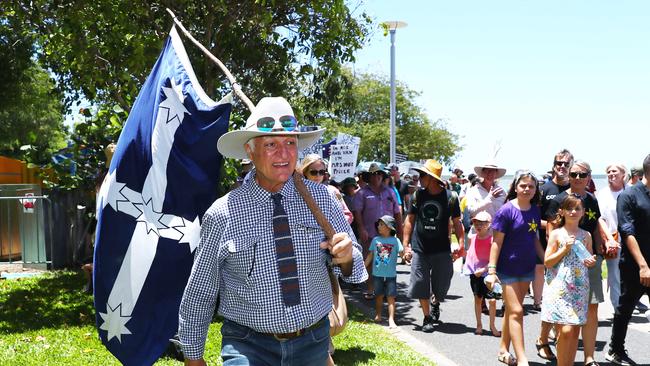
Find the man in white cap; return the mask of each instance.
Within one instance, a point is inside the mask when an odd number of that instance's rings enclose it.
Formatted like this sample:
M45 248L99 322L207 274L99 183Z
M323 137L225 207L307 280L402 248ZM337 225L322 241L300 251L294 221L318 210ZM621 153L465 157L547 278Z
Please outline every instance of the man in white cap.
M328 314L332 308L332 295L326 264L331 257L335 274L342 275L344 280L360 284L367 278L359 245L352 241L352 231L338 205L324 185L304 180L305 185L336 232L331 242L323 241L325 236L294 184L292 177L295 173L298 151L310 146L320 137L324 130L300 132L291 107L284 98L263 98L252 112L243 129L224 134L217 143L218 151L226 157L240 159L249 158L255 165L248 178L237 188L215 202L203 217L200 241L196 252L194 265L181 303L179 315L179 335L187 365L205 365L203 354L208 328L219 298L218 312L223 316L221 357L224 365L238 364L282 364L289 358L293 364L325 365L328 358L329 329Z
M453 272L453 259L457 258L464 247L464 231L461 221L461 214L458 199L455 193L445 189L443 181L440 176L442 172L442 165L432 159L428 159L422 167L415 168L420 172L420 179L422 188L415 192L411 208L405 221L402 239L404 247L404 257L407 261L412 259L410 282L408 293L409 297L419 300L424 317L423 324L421 330L428 333L434 331L434 323L438 321L440 316L440 301L443 301L449 289ZM454 232L459 243L450 243L449 223L450 219L453 223ZM429 303L432 294L432 304Z

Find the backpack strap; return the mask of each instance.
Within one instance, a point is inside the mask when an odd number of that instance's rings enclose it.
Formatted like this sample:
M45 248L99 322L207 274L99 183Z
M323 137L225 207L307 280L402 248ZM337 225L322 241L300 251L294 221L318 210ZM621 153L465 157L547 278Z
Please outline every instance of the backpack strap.
M451 209L453 205L457 203L458 201L458 196L456 192L448 189L446 189L447 199L450 210Z

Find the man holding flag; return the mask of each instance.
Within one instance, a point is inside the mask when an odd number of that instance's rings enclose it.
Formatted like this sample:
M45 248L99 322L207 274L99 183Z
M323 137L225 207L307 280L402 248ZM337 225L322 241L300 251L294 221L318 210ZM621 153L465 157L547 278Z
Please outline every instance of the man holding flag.
M179 334L187 365L204 365L203 354L208 329L218 298L220 302L218 311L223 317L221 354L224 364L325 365L328 357L329 324L327 315L332 308L332 295L326 262L331 258L335 274L342 274L345 281L360 283L367 278L359 245L353 241L352 231L337 203L332 199L325 186L308 181L303 182L336 232L331 242L323 241L325 235L293 183L298 152L316 142L324 130L300 132L291 107L284 98L263 98L253 110L244 129L227 133L220 138L217 146L220 153L227 157L252 160L255 167L241 186L215 202L203 217L200 240L191 274L181 304L179 318Z
M120 137L108 172L98 195L97 204L97 232L94 257L94 296L99 337L111 353L125 365L151 365L162 355L178 327L178 311L183 290L189 276L200 231L200 219L215 198L221 157L215 152L215 142L227 130L231 106L230 102L213 102L198 84L179 36L173 28L160 56L133 106Z

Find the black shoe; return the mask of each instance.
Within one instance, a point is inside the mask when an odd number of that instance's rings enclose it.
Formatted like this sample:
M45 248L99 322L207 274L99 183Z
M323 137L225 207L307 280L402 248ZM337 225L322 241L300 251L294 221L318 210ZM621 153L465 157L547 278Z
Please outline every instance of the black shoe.
M430 333L434 331L434 322L431 316L425 316L423 321L422 330L422 331L426 333Z
M636 311L637 309L640 313L644 313L650 309L646 306L646 305L639 301L636 305Z
M441 313L440 307L440 303L434 303L436 304L431 304L430 316L433 320L434 322L438 322L440 317L440 311Z
M612 363L618 365L629 366L636 365L638 364L631 359L630 359L625 350L621 352L617 352L610 349L607 354L605 358Z

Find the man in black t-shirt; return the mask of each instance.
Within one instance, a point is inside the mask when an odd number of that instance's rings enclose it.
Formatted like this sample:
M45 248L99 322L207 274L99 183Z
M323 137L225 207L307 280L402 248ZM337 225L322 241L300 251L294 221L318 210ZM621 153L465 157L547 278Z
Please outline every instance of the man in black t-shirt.
M440 302L446 296L453 273L453 260L460 256L464 243L464 230L460 219L461 215L457 196L453 193L444 189L441 177L442 167L437 161L431 159L426 161L425 165L416 169L422 173L420 177L422 188L417 191L411 208L405 221L402 240L404 247L406 261L413 257L408 295L419 300L424 316L422 331L431 333L434 329L434 322L438 321L440 314ZM449 222L451 218L458 243L451 243L449 232ZM429 302L431 294L434 295L431 306Z
M547 239L548 235L546 229L548 221L554 221L557 208L552 212L553 217L548 217L546 214L551 203L558 194L565 191L570 187L569 180L569 171L573 163L574 158L569 150L563 149L554 156L552 171L553 175L552 179L545 183L540 187L541 199L541 209L542 217L541 224L539 229L540 241L544 250L547 248ZM535 271L535 278L532 286L533 290L534 306L535 309L541 310L541 304L544 281L545 268L541 260L537 257L537 263ZM535 342L539 345L543 345L548 344L548 339L552 324L542 321L539 339ZM548 347L542 347L538 353L544 359L550 360L554 359L554 356ZM544 353L541 353L542 349Z
M546 223L549 218L545 216L551 201L560 193L565 191L570 187L569 180L569 171L573 163L573 156L568 150L564 149L555 155L553 163L553 179L540 186L541 198L541 202L542 224L540 228L540 240L544 249L546 249L547 243ZM555 217L550 218L552 221Z

